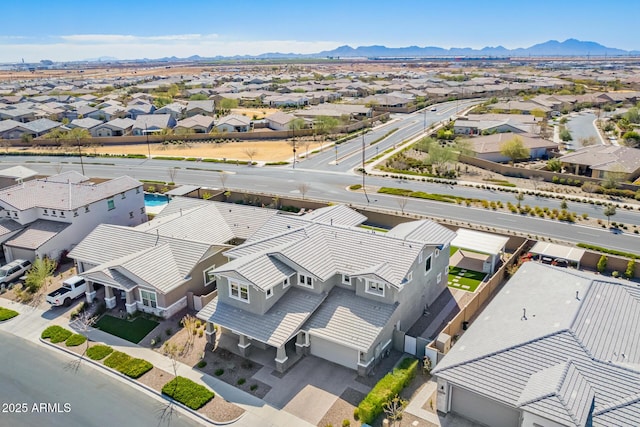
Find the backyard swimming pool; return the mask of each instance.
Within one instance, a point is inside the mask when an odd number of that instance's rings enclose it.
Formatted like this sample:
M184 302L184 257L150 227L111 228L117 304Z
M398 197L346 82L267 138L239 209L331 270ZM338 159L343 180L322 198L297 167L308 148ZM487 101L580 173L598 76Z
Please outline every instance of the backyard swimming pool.
M152 194L146 193L144 196L145 206L148 207L155 207L162 206L168 203L168 196L164 195Z

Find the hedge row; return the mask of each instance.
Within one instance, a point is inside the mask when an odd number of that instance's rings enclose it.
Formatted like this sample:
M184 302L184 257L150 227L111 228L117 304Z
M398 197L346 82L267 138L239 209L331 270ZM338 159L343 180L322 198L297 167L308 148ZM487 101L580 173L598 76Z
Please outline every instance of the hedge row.
M631 253L603 247L595 245L584 243L578 243L577 246L586 249L608 254L634 259L640 258L640 254Z
M383 406L406 386L416 374L418 365L418 360L413 358L404 358L397 368L383 377L374 387L358 406L356 412L359 419L362 423L371 424L383 411Z
M165 384L162 389L162 393L174 399L192 409L196 410L200 408L216 396L210 389L196 383L191 380L177 375L177 377Z
M381 187L377 192L383 194L397 195L407 197L424 199L431 200L448 203L455 203L457 199L462 199L457 197L444 195L442 194L427 193L420 191L414 191L407 189L396 188L386 187Z
M105 365L114 369L131 378L138 378L153 368L152 364L146 360L134 358L122 352L114 351L104 362Z

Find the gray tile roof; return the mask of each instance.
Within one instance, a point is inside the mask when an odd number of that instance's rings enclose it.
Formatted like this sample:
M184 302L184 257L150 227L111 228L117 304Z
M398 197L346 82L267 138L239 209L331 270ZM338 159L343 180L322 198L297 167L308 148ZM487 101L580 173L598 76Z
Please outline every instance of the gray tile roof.
M200 241L215 244L223 244L235 238L246 239L272 217L278 214L276 210L226 203L181 197L174 197L157 217L147 223L142 224L136 228L147 232L154 231L164 236L168 236L195 241Z
M41 134L61 126L62 124L58 122L45 118L40 119L36 120L23 124L27 129L31 130L37 134Z
M276 347L282 346L299 331L301 326L322 302L326 298L326 294L316 294L292 287L290 287L284 295L263 315L259 315L222 303L217 297L198 312L197 317L240 333L260 342Z
M367 221L367 217L348 207L340 204L317 209L309 213L305 214L302 218L315 222L330 224L349 226L357 226Z
M134 188L141 186L140 182L127 176L113 179L99 184L83 183L74 183L72 180L70 184L57 181L64 178L63 174L48 179L27 181L19 185L0 190L0 202L21 210L25 210L35 207L66 210L76 209L113 196ZM78 175L69 175L70 179Z
M5 245L18 248L31 249L35 250L64 230L71 224L68 223L39 219L29 224L20 232L9 240L5 242Z
M583 165L589 166L592 169L607 171L615 171L619 170L628 173L632 173L640 169L640 149L628 147L620 146L596 145L596 146L585 147L560 157L559 160L564 163Z
M161 292L166 293L183 283L198 263L222 248L210 244L179 239L159 235L154 232L147 233L135 228L101 224L69 252L69 257L97 266L87 271L101 274L116 280L119 274L136 283L148 284Z
M388 235L402 239L429 244L444 245L448 244L456 237L456 233L445 227L432 221L426 220L413 221L402 223L389 230Z
M372 346L396 309L398 304L389 305L381 303L357 296L353 292L340 288L334 287L324 302L313 314L301 329L308 331L310 334L329 339L342 345L364 351L368 351Z
M545 386L556 389L555 394L539 401L531 410L546 414L545 418L561 420L574 419L580 421L585 407L591 398L590 388L594 393L593 426L619 425L614 420L640 419L640 407L637 403L640 387L639 334L635 333L639 316L640 290L637 285L602 281L602 276L551 267L536 263L525 263L435 368L432 373L455 384L513 407L524 404L536 394L543 395L545 390L539 383L546 381L550 383ZM569 360L573 368L568 367L563 381L557 381L558 387L552 386L554 374Z

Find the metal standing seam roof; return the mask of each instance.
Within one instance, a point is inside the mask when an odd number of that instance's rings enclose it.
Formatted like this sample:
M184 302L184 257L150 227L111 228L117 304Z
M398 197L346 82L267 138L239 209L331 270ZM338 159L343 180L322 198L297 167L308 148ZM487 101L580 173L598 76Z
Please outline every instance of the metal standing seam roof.
M0 190L0 201L5 203L19 210L25 210L36 207L63 210L73 210L110 197L137 187L141 186L140 182L127 176L123 176L100 184L66 183L56 182L49 180L37 180L27 181L19 185Z
M317 294L298 289L291 286L284 295L263 315L255 314L221 302L217 297L198 312L197 317L202 320L210 322L232 330L260 342L276 347L280 347L284 344L299 331L301 326L323 301L327 297L325 293Z
M39 219L27 225L24 229L9 240L7 240L4 244L11 247L30 249L37 249L67 228L70 224L68 223L53 221Z
M364 351L368 351L375 342L382 330L386 325L398 306L397 304L387 304L381 303L357 296L353 292L339 288L333 288L328 296L322 304L313 314L305 324L302 329L313 335L325 338L342 345Z
M494 255L500 254L504 249L510 238L505 236L461 228L457 230L457 236L451 241L451 245L463 249Z

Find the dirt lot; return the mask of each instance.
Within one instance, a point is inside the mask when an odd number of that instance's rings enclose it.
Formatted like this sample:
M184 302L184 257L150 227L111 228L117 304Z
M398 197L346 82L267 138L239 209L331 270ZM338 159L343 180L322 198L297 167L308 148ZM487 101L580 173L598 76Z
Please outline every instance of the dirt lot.
M228 159L249 161L248 150L256 151L252 161L274 162L289 161L292 157L292 145L290 141L276 140L262 140L258 141L212 143L193 143L188 146L181 144L172 144L164 145L160 143L150 145L151 157L162 156L173 156L203 158ZM141 154L146 155L148 149L145 143L135 145L110 145L87 149L90 154ZM308 140L300 138L296 142L298 157L303 156L316 150L327 146L327 142ZM46 153L52 151L60 154L60 150L49 150L39 147L38 152Z
M231 113L234 114L245 115L245 116L254 120L260 120L267 116L276 112L280 111L279 109L269 108L236 108L231 110Z

